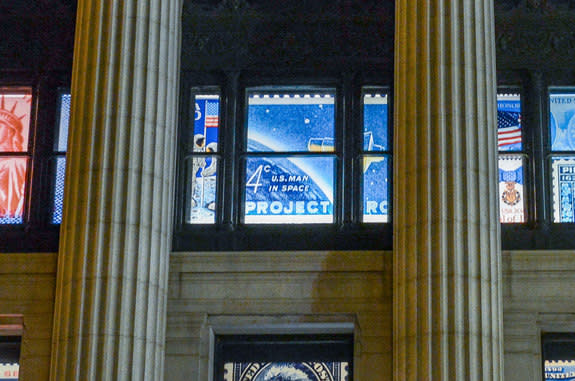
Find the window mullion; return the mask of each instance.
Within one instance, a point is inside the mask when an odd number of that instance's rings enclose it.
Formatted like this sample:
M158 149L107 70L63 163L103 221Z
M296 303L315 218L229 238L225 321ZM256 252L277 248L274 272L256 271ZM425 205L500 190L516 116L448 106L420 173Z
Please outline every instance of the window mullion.
M343 82L342 96L339 99L338 123L336 123L337 136L342 142L341 147L342 147L338 169L338 175L337 190L336 195L340 195L337 204L336 221L341 222L345 225L351 224L357 217L356 209L358 192L352 191L357 188L358 182L353 173L353 165L356 155L357 141L356 137L357 133L357 120L354 116L356 92L353 83L354 81L353 74L344 75Z
M548 122L545 116L548 107L546 102L547 94L543 77L540 72L532 72L530 78L529 85L527 89L529 93L526 99L526 127L529 131L528 137L530 141L532 156L530 161L532 165L531 176L531 190L530 195L533 201L529 207L530 221L536 226L541 227L547 225L551 214L548 210L551 201L549 189L549 184L547 180L547 149L544 147L549 147L548 143L547 130Z
M221 133L223 142L222 153L223 157L222 170L223 175L219 178L221 192L218 193L218 204L221 212L217 222L222 224L230 228L238 223L240 192L240 162L237 147L243 140L243 126L240 127L241 121L238 117L238 111L241 106L239 101L242 96L239 89L239 72L228 72L224 95L225 99L223 113L224 125Z
M47 211L44 207L49 199L49 192L42 192L41 189L47 189L46 175L47 171L45 157L45 140L40 126L45 124L46 116L46 110L54 110L50 107L46 107L40 104L40 100L39 93L43 93L42 102L52 97L42 91L47 90L49 86L42 81L32 90L32 106L30 118L30 124L27 157L27 174L25 194L25 212L24 222L33 230L37 230L42 222L42 217L47 215Z

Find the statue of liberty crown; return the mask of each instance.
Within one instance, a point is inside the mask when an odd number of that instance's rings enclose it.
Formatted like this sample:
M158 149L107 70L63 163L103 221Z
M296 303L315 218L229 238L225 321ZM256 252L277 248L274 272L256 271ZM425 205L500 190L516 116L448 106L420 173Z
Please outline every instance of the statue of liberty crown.
M3 121L10 126L15 129L19 132L22 132L23 127L21 121L25 116L23 115L19 117L14 114L15 109L17 105L16 101L13 106L9 111L5 107L5 98L6 97L2 96L0 106L0 121Z

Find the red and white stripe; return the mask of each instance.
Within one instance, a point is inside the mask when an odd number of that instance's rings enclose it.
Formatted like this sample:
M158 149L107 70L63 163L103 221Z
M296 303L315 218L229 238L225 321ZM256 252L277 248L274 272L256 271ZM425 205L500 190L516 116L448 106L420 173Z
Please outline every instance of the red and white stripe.
M219 120L218 116L216 116L206 115L205 120L205 126L208 127L218 127L219 121Z
M521 143L521 130L519 126L511 126L513 127L499 128L498 131L498 146L500 147L508 145L517 143Z

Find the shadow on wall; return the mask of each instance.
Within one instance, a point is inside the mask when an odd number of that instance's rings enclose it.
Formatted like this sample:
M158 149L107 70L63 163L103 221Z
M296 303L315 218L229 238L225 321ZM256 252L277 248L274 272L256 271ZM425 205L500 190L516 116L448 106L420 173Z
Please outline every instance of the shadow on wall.
M326 322L352 322L354 326L354 352L353 367L354 379L388 380L393 378L392 365L392 257L391 252L379 251L334 251L325 254L313 286L313 298L312 313L319 319Z

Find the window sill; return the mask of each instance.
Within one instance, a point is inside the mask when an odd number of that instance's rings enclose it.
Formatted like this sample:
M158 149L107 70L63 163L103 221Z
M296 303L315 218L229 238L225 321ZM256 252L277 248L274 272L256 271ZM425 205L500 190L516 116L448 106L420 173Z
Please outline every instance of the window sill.
M57 252L59 245L59 234L60 226L56 225L40 229L34 229L28 226L20 225L15 225L11 226L0 226L0 252L24 253L31 252Z
M502 250L567 250L575 248L575 223L543 223L541 224L502 224L501 229Z
M173 251L249 251L274 250L390 250L392 246L392 223L380 224L342 225L344 226L311 224L303 225L267 225L263 226L249 225L243 225L235 227L227 226L185 225L175 232L173 242Z

